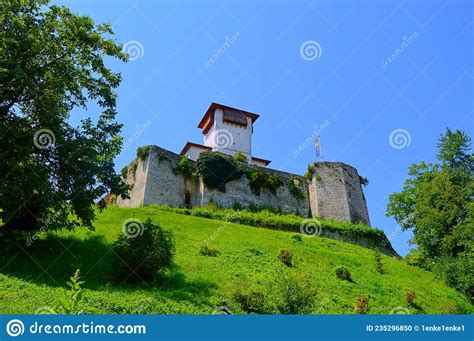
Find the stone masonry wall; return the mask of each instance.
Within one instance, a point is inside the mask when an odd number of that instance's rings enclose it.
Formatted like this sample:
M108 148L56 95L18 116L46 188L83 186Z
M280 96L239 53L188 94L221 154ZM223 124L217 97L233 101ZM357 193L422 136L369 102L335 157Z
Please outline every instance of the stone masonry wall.
M226 192L208 189L201 180L185 180L183 176L175 174L173 170L179 163L181 156L177 154L153 145L148 156L144 161L138 159L138 166L134 176L130 170L127 177L127 183L134 184L130 195L131 199L118 199L117 204L122 207L138 207L152 204L165 205L176 207L185 207L185 194L189 192L190 206L202 206L208 204L212 198L220 207L226 208L231 207L235 201L246 207L251 204L260 205L268 205L281 208L284 212L297 213L303 216L307 216L310 208L308 190L303 177L296 175L292 175L300 181L302 190L305 195L304 199L299 201L289 192L288 180L292 174L266 168L260 168L263 172L276 174L282 178L283 184L277 190L275 195L266 189L262 189L260 195L256 195L251 192L249 182L244 174L239 180L230 181L226 185ZM190 159L189 162L195 163Z
M229 208L236 202L244 206L252 204L259 205L268 205L277 208L281 208L283 212L294 213L307 217L310 208L308 192L306 184L303 177L297 175L293 175L295 179L299 179L303 193L305 194L305 198L299 201L290 193L288 185L289 178L293 174L267 168L262 168L256 167L266 173L272 173L281 177L284 183L276 190L276 194L272 194L268 189L262 189L260 195L256 195L252 193L249 182L244 174L239 180L229 181L226 185L226 193L215 190L208 189L201 181L199 193L201 205L206 205L211 199L216 202L219 206Z
M320 162L315 164L315 173L309 188L311 207L314 217L320 217L326 219L333 219L347 221L354 223L363 223L370 226L370 222L365 199L360 182L360 179L356 169L348 165L337 162Z
M167 205L175 207L181 207L185 206L185 195L188 191L190 198L190 206L199 205L197 198L197 193L198 185L197 181L187 180L183 176L175 174L173 170L179 163L181 156L177 154L156 146L152 146L149 155L144 161L140 160L137 169L135 177L129 172L127 179L128 183L133 184L133 188L130 196L132 200L123 200L117 201L118 205L124 207L135 207L146 206L152 204L163 205Z
M225 193L207 188L201 180L189 180L180 175L175 174L173 170L179 163L181 156L165 149L152 145L149 155L144 161L139 160L135 175L129 170L127 178L127 182L134 185L130 195L131 199L125 200L118 198L117 205L124 207L138 207L152 204L169 205L174 207L195 206L203 206L213 200L221 207L231 207L236 202L244 206L252 204L259 205L268 205L281 208L284 212L295 213L306 217L310 211L313 217L317 217L347 221L358 223L370 224L365 198L361 186L359 176L356 169L346 164L334 162L320 162L315 164L315 173L309 186L302 176L266 168L260 168L263 172L276 174L282 178L284 184L278 188L275 195L266 189L262 189L260 195L253 194L245 174L238 180L234 180L227 183ZM301 185L305 198L299 201L289 192L288 182L290 176L300 180Z

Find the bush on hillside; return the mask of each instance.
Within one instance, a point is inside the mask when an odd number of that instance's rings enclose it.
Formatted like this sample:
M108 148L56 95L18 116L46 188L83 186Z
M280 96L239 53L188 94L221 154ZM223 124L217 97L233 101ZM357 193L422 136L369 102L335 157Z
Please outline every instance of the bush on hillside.
M367 314L367 313L369 309L369 301L368 297L362 296L363 297L358 297L355 304L354 312L357 314Z
M220 251L218 250L213 246L206 242L202 244L199 250L199 254L203 256L216 257L220 254Z
M383 274L384 272L384 267L383 265L381 253L377 250L374 252L374 256L375 268L378 273Z
M292 267L293 263L293 252L290 250L283 249L279 251L278 256L279 260L284 264L289 267Z
M242 310L250 314L264 314L269 313L266 303L266 294L261 288L247 287L243 285L238 285L234 290L232 294L232 298L235 302L239 304Z
M316 288L310 279L301 273L296 273L285 271L273 281L275 282L271 291L274 303L278 312L281 314L307 314L312 312L315 306L316 300Z
M173 234L169 231L163 230L159 225L155 224L148 218L143 224L137 220L133 222L135 230L131 233L128 229L132 227L124 223L124 233L120 235L113 245L113 249L115 257L113 262L114 278L118 283L126 282L129 283L149 282L155 279L156 275L161 273L172 265L175 252L175 243Z
M335 271L336 275L339 279L349 281L349 282L353 282L350 271L345 267L342 266L338 266Z
M415 307L416 305L416 304L415 300L417 296L417 293L414 291L408 291L406 294L406 301L408 306Z
M303 239L302 241L302 237L301 234L293 234L291 237L291 238L294 242L301 243L302 243Z

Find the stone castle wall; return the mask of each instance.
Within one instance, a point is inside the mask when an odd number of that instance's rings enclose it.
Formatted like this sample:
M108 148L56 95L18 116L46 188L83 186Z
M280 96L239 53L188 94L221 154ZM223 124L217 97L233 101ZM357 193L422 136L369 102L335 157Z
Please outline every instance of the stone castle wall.
M264 172L276 174L282 178L283 182L274 195L266 189L262 189L260 195L253 194L245 174L238 180L234 180L226 183L226 193L207 188L200 179L195 180L187 179L173 172L182 156L153 145L148 156L145 160L138 160L138 166L134 175L130 170L130 164L128 168L127 182L134 185L130 195L130 199L118 199L117 204L122 207L138 207L153 204L177 207L194 206L203 206L208 204L211 200L217 203L219 207L230 208L235 202L247 207L249 204L266 205L281 209L285 212L307 216L310 208L308 190L303 177L294 174L295 179L299 179L305 198L299 201L289 192L288 181L292 174L266 168L258 168ZM186 202L186 193L188 192L189 206ZM196 163L190 159L190 163Z
M275 195L266 189L262 189L260 194L256 195L252 193L248 179L243 175L241 179L232 181L226 183L226 192L224 193L214 189L208 189L201 181L199 194L200 198L200 205L206 205L211 199L221 207L232 207L233 203L236 202L244 206L249 206L250 204L271 206L280 209L284 212L293 213L307 217L310 208L309 201L308 191L303 177L267 168L257 168L266 173L272 173L281 177L283 182L281 186L277 188ZM288 182L291 175L299 181L302 190L305 196L303 200L298 200L289 192Z
M167 205L175 207L196 206L202 206L208 204L211 200L217 203L220 207L227 208L236 203L246 206L251 204L272 206L288 213L296 213L307 218L309 213L314 217L347 221L358 223L370 224L365 198L361 186L359 176L356 169L346 164L333 162L320 162L315 164L315 173L310 184L301 176L267 168L258 168L264 172L272 173L281 177L284 184L278 188L275 195L266 189L262 189L260 195L253 194L245 174L238 180L234 180L226 183L226 193L213 189L208 189L200 179L194 180L186 179L173 171L181 159L180 155L153 145L148 156L145 160L138 160L138 165L134 175L130 170L130 164L127 178L127 182L134 185L129 198L125 200L118 198L117 205L124 207L138 207L152 204ZM290 193L288 182L291 176L298 180L305 196L303 200L298 200Z

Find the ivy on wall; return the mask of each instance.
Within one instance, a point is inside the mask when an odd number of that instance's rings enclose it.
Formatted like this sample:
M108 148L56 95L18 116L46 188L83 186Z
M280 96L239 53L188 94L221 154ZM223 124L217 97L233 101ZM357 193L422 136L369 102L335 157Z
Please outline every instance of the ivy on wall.
M304 200L305 196L303 190L300 188L301 184L301 180L297 179L292 175L291 174L288 180L288 185L290 192L290 194L294 197L299 201ZM300 185L299 186L295 183L299 180L300 181Z
M193 179L197 177L197 170L185 156L183 156L176 167L173 170L175 174L177 174L181 175L186 179Z
M198 172L207 187L211 189L217 189L222 192L226 192L225 184L230 181L240 179L244 173L249 181L250 188L253 194L259 195L264 188L269 190L272 194L276 194L277 188L283 185L283 180L278 175L272 174L268 174L249 165L241 157L233 158L224 154L211 151L205 151L200 154L197 163Z
M211 189L216 189L222 192L226 192L225 184L230 181L240 179L243 173L242 165L232 157L219 153L211 151L203 151L199 156L196 164L198 172L206 186Z
M268 189L271 193L275 195L277 188L283 185L283 180L278 175L272 174L267 174L259 170L252 167L246 166L245 173L250 185L251 190L255 195L259 195L262 189L264 188Z

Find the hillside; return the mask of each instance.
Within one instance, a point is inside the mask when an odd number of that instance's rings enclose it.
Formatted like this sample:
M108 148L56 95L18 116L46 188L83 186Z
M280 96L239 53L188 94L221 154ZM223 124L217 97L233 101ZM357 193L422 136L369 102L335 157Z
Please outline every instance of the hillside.
M427 271L406 265L403 261L382 254L385 272L381 275L375 270L374 251L365 248L336 240L318 237L295 238L293 233L230 223L150 208L127 209L111 207L98 217L96 231L79 230L75 232L50 233L30 240L30 247L23 241L2 239L2 253L0 257L0 313L33 313L54 304L69 277L76 268L80 268L85 282L83 303L88 312L103 313L213 313L217 303L225 300L234 312L241 312L240 308L232 299L232 292L240 286L265 287L270 285L287 272L294 273L309 279L316 293L316 303L311 312L322 314L350 314L354 312L354 304L358 296L369 296L369 314L386 314L398 307L404 307L412 313L440 314L447 313L473 313L473 308L461 295L446 286ZM142 285L138 287L111 285L111 244L121 232L122 223L129 218L147 219L147 216L175 234L176 242L176 267L157 283ZM199 256L199 249L204 241L210 238L214 246L221 252L218 257ZM291 249L295 255L294 267L289 268L282 264L277 257L279 249ZM353 283L336 278L335 269L342 265L350 269ZM407 291L415 291L417 295L416 306L406 308L405 296Z

